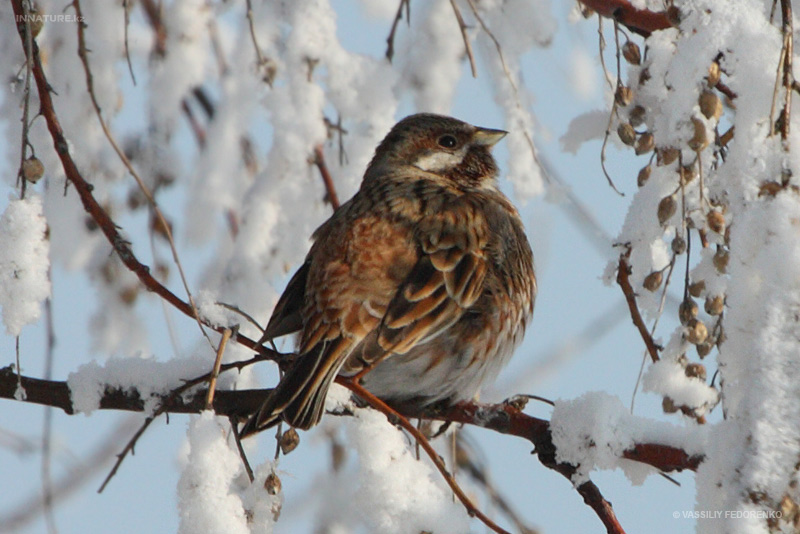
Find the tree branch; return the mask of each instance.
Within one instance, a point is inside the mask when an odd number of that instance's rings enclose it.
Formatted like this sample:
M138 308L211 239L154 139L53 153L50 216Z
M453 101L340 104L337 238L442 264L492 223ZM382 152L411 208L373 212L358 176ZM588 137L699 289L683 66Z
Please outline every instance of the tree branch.
M582 4L596 12L601 16L614 20L625 26L632 31L646 37L655 31L666 29L672 27L665 11L655 12L634 7L628 0L579 0Z
M92 194L93 186L84 179L69 151L69 146L55 111L51 93L51 88L45 76L41 61L38 45L33 38L32 43L32 58L27 58L32 64L32 70L40 101L40 114L44 117L53 142L54 148L62 164L67 180L73 184L83 204L85 210L97 224L125 266L134 273L143 285L189 317L200 320L205 325L222 333L223 327L215 326L198 317L190 304L184 301L155 279L150 273L150 268L139 261L132 251L131 244L119 233L118 228L107 212L97 201ZM21 0L11 0L17 22L17 29L25 49L26 37L24 11ZM250 349L264 353L271 352L245 336L238 335L236 340Z
M550 433L549 422L526 414L513 405L508 403L490 404L466 402L444 409L414 410L402 406L397 412L409 417L419 417L472 425L500 433L523 438L531 442L536 448L536 453L544 465L571 477L575 468L566 464L558 464L555 459L555 450ZM647 464L666 472L687 470L695 470L704 459L699 456L691 456L679 448L653 443L635 444L623 453L624 458ZM72 416L76 413L72 403L70 390L66 382L33 378L22 375L19 380L26 393L26 399L18 401L57 408ZM245 418L256 412L272 389L256 389L252 390L217 390L213 400L213 408L218 415ZM205 409L207 390L205 383L208 377L202 376L187 382L198 384L196 390L177 396L168 391L158 395L159 403L166 408L165 413L182 414L199 413ZM99 409L144 412L145 400L136 388L120 389L109 385L100 399ZM0 398L14 400L19 377L11 366L0 368ZM240 368L238 364L222 365L222 370Z

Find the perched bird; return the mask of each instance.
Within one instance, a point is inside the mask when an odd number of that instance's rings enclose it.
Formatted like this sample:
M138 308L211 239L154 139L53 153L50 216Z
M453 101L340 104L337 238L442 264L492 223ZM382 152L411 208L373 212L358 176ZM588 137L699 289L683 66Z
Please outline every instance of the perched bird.
M506 131L475 127L453 118L426 113L409 116L397 123L378 146L358 192L313 234L314 242L301 268L295 273L278 302L261 341L298 332L297 357L258 412L241 429L246 436L275 425L282 419L295 427L306 430L320 421L329 387L337 375L353 376L365 370L361 383L370 392L387 401L421 407L438 402L453 403L474 397L482 383L494 378L520 342L533 311L536 288L532 253L516 208L497 188L497 166L490 150L505 135Z

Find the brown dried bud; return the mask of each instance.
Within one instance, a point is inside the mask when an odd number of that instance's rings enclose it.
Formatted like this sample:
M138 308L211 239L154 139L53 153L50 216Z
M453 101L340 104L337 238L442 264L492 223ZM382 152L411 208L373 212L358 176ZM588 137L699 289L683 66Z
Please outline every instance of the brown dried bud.
M618 127L617 132L620 139L625 145L631 146L635 143L636 139L636 133L631 125L627 123L621 123Z
M667 147L665 148L661 148L657 150L657 164L660 166L664 166L669 165L678 159L679 153L679 149L672 147Z
M697 176L698 174L694 166L682 166L679 170L680 180L683 185L686 185L693 181Z
M681 236L676 236L671 243L671 248L674 254L679 255L683 254L687 248L687 244L685 239Z
M650 176L652 169L651 165L647 165L640 170L637 177L637 184L640 188L646 183Z
M668 397L664 397L662 401L662 408L665 413L675 413L678 411L678 407L677 407L672 399Z
M688 325L691 321L697 317L698 311L698 305L690 298L688 298L682 302L679 307L679 317L681 324Z
M726 249L719 247L716 252L712 259L714 265L718 272L723 274L727 272L727 268L730 258L729 253Z
M654 141L654 137L652 133L646 132L639 137L635 144L635 154L640 155L648 153L653 150L655 145Z
M693 319L685 326L687 327L686 334L686 340L695 345L705 342L708 336L708 331L705 325L701 320Z
M276 495L281 491L282 487L282 483L280 479L277 474L273 472L268 475L265 480L264 484L264 488L268 494L272 495Z
M766 195L770 196L774 196L783 189L782 185L779 183L771 181L766 181L761 184L759 191L759 197Z
M665 225L671 217L675 214L677 207L677 203L672 195L665 197L659 202L657 212L658 219L661 225Z
M150 227L151 231L156 235L168 240L172 230L172 223L164 218L158 216L154 213L152 217L151 216Z
M693 150L700 151L707 147L709 143L705 125L703 121L696 117L691 119L693 130L693 135L687 144Z
M704 381L706 380L707 376L706 368L703 364L695 363L689 363L685 369L685 373L687 377L694 377Z
M45 169L41 161L33 155L31 157L23 161L21 167L22 176L27 181L34 184L38 182L43 175Z
M700 281L692 283L688 286L688 291L690 295L696 298L701 296L705 290L706 284L704 280L700 280Z
M701 359L706 357L711 351L713 347L713 343L708 342L710 341L706 341L696 345L696 350L698 355Z
M294 428L290 428L290 429L283 433L280 438L279 443L281 450L284 455L288 454L294 450L299 444L300 439L298 432Z
M121 301L128 306L132 306L136 301L139 294L139 287L135 285L123 288L119 291L118 295Z
M721 73L719 64L714 60L710 65L708 69L708 74L706 78L709 87L714 88L719 82L721 77Z
M710 315L717 316L723 313L724 307L724 296L719 295L712 297L710 296L706 298L704 305L704 310Z
M701 93L698 102L701 113L707 118L717 120L721 117L723 110L722 101L714 92L706 90Z
M619 85L615 93L615 101L619 106L626 107L630 104L633 98L633 91L628 87L624 85Z
M622 54L625 59L629 63L633 65L639 65L641 62L641 54L639 46L635 43L631 41L626 41L622 48Z
M643 283L643 287L652 292L656 290L660 287L662 281L663 275L661 271L653 271L645 277Z
M628 117L629 118L629 122L632 126L636 127L644 123L646 112L645 108L640 105L635 105L631 110Z
M706 220L709 229L719 234L724 234L726 226L725 221L725 217L720 211L712 210L707 213Z

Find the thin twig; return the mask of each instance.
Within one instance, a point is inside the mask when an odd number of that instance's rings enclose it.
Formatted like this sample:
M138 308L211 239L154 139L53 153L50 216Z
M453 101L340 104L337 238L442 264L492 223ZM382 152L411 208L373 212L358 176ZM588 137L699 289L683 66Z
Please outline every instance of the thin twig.
M130 21L130 0L123 0L124 22L124 47L126 59L129 70L134 86L138 85L136 79L132 65L129 49L128 33Z
M477 78L477 68L471 44L467 32L467 28L459 8L455 0L449 0L458 23L461 35L465 46L465 50L468 57L473 78Z
M325 187L326 193L325 201L329 201L334 211L339 210L340 204L331 175L325 161L322 144L315 146L313 162L317 167L319 171Z
M781 123L781 138L784 150L789 153L790 147L790 134L792 90L794 82L793 69L793 17L791 0L781 0L782 30L784 39L782 48L783 60L783 65L782 82L784 89L784 106L782 112L783 119ZM783 181L787 182L788 178Z
M57 533L53 504L52 461L52 431L53 407L45 407L42 436L42 453L41 466L42 488L42 498L45 520L48 530L52 534ZM44 376L47 380L51 379L54 361L55 335L53 320L53 312L52 297L45 300L46 339L45 362ZM47 277L52 279L51 272Z
M621 288L628 304L632 321L637 328L645 344L653 362L659 361L658 348L649 332L639 311L636 301L635 293L630 283L629 277L630 273L630 267L628 263L628 259L631 251L628 246L626 253L621 254L617 271L617 282Z
M219 375L222 358L227 344L234 330L230 328L225 328L222 335L217 351L213 368L208 383L208 392L206 398L206 410L211 410L213 406L213 401L217 380Z
M238 423L237 419L233 414L228 418L231 426L231 430L241 459L246 472L251 483L255 481L254 473L251 467L241 442L241 438L238 431Z
M387 47L385 55L389 62L392 61L394 54L394 44L395 34L399 23L402 18L404 5L406 9L406 18L408 23L410 24L410 0L400 0L399 6L392 24L391 29L386 41L387 43Z
M33 37L30 16L32 12L30 4L26 1L27 7L23 8L25 12L26 16L22 19L17 18L18 21L24 20L24 45L26 53L25 71L26 69L23 97L22 132L21 137L20 160L18 175L18 184L20 188L20 198L25 198L27 183L23 173L23 167L26 157L29 144L28 134L29 130L29 122L28 118L29 114L32 62Z
M89 64L84 31L85 25L82 14L79 0L73 0L72 4L76 12L77 17L78 43L78 54L84 67L87 89L97 117L105 136L123 164L137 183L139 188L147 199L150 206L166 236L172 255L187 296L188 302L200 330L209 343L213 346L196 309L191 291L178 255L170 227L158 206L156 200L123 151L119 146L102 115L102 111L95 95L93 84L93 76Z
M470 516L476 517L480 520L489 528L499 534L510 534L495 523L475 506L456 481L454 477L448 472L444 463L425 436L405 417L373 395L357 382L347 380L345 385L374 408L381 412L392 420L394 420L410 434L428 455L453 492L464 506Z
M85 209L101 230L123 263L140 281L148 290L156 294L189 317L197 318L196 310L178 297L153 277L148 266L141 263L134 254L129 243L119 234L118 227L105 210L93 196L93 186L84 179L69 151L69 146L55 111L51 94L52 90L44 74L38 47L34 40L32 50L33 66L33 76L36 83L40 102L40 114L44 117L56 151L67 179L65 183L72 183ZM256 342L243 335L238 335L237 342L246 347L256 351L265 351ZM23 17L22 0L12 0L11 4L16 17ZM25 43L24 29L18 28L21 40ZM206 325L220 332L224 329L205 322Z

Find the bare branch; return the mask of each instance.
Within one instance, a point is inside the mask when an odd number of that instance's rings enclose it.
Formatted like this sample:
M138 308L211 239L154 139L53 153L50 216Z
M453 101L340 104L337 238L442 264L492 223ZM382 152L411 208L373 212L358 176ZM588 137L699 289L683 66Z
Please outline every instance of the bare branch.
M657 362L659 359L658 348L646 326L637 305L635 293L629 281L630 267L628 263L628 259L630 255L630 247L626 252L620 255L620 258L617 273L617 282L621 288L628 304L632 321L637 328L644 342L653 362Z

